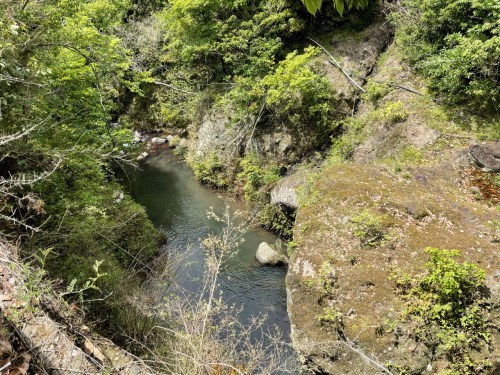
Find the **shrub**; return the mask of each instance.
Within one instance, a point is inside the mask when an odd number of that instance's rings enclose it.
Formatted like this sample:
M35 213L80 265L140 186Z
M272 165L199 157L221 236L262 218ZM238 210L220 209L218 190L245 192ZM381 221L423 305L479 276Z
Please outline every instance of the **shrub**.
M404 45L407 57L417 70L429 79L429 87L435 92L445 95L452 103L469 103L476 108L497 111L500 98L500 87L497 83L500 79L500 50L498 46L500 42L500 25L498 21L500 14L500 8L496 0L407 0L402 3L404 9L394 14L394 19L398 27L397 32L398 40Z
M265 101L273 116L275 123L283 123L297 138L314 146L325 141L326 137L334 127L333 119L333 89L327 79L315 72L312 66L312 60L319 52L318 48L305 48L304 54L299 54L295 51L287 55L286 59L278 64L276 71L266 76L259 85L266 94Z
M227 169L225 165L214 152L204 156L188 156L187 161L192 168L196 177L200 183L205 184L220 189L226 189L228 186L228 182Z
M362 95L367 99L373 103L377 102L377 101L385 96L392 90L390 86L383 84L381 84L371 81L370 80L366 86L366 93Z
M434 351L437 357L442 356L450 361L450 371L457 374L479 373L487 364L486 360L472 353L477 350L479 351L490 343L491 337L486 300L485 271L475 265L467 262L460 262L456 259L461 253L457 250L445 250L430 247L425 249L430 258L426 265L425 273L419 277L413 278L406 274L398 275L396 283L405 307L401 320L411 324L417 340L422 342Z
M378 215L374 214L368 210L364 210L364 211L355 217L351 218L351 222L354 224L354 228L353 235L360 239L362 246L376 246L381 244L385 240L389 239L389 237L386 233L386 230L383 224L383 217Z
M246 201L256 203L263 200L268 200L264 198L268 198L266 188L268 189L270 185L276 183L279 179L279 169L274 166L264 166L261 160L254 154L248 154L240 162L241 172L237 175L237 179L243 183L243 189Z
M164 12L170 38L167 49L167 59L193 69L198 76L219 79L232 75L254 76L266 74L274 65L276 55L282 47L282 38L301 29L303 25L295 16L285 2L278 0L265 1L233 0L172 0Z
M385 122L390 123L396 123L404 121L408 116L408 114L404 107L404 103L400 101L396 101L394 102L389 102L379 109L373 113L373 119L376 120Z
M257 218L260 225L284 239L291 239L293 230L294 220L293 214L288 214L284 212L279 206L270 204L265 204L258 213Z

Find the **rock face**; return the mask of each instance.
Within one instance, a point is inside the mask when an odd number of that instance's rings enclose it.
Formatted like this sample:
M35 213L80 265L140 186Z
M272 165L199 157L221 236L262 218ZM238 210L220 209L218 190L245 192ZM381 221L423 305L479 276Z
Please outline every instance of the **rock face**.
M385 325L398 318L402 303L395 291L395 282L390 278L397 269L412 276L421 274L428 258L423 250L427 247L460 250L464 260L477 264L486 271L487 285L489 289L493 316L499 316L498 302L500 290L496 276L500 267L498 253L498 230L488 223L499 219L497 210L465 196L461 187L459 170L449 163L427 168L415 168L410 179L401 179L380 167L358 164L336 164L324 169L321 179L312 187L317 191L318 200L298 210L294 235L297 246L290 260L287 281L288 309L292 327L292 342L303 358L318 374L372 374L376 372L359 354L346 345L353 342L360 351L382 363L404 364L410 368L408 373L424 373L429 364L438 371L443 368L442 360L430 360L433 356L429 348L414 341L408 327L402 325L399 337ZM384 240L367 245L360 236L357 223L364 214L379 217L377 231ZM333 318L327 323L320 323L320 317L325 315L325 311L334 311L340 316L337 326ZM493 343L494 353L480 352L493 363L499 360L500 348ZM492 331L494 343L500 339L498 331ZM368 238L374 236L366 228Z
M490 171L496 172L500 172L500 141L478 144L471 146L469 152L473 159L477 165Z
M262 242L259 246L256 253L256 257L259 262L264 265L270 265L274 266L279 265L284 263L284 256L280 254L276 251L266 242Z
M391 37L390 26L388 22L382 18L359 33L336 33L332 35L325 47L332 52L336 59L343 68L349 72L354 72L358 75L363 76L369 75L377 63L377 59L390 41ZM335 103L341 106L339 109L346 110L349 114L352 110L352 105L359 94L357 90L336 67L329 63L325 59L324 68L327 73L327 78L331 81L336 92ZM364 82L357 80L361 84Z
M195 151L198 156L201 156L213 152L217 153L221 157L231 152L230 148L233 143L234 135L229 126L229 119L225 116L219 113L212 113L207 116L201 125L198 131L198 138Z
M305 173L298 172L294 174L286 177L279 181L276 185L271 191L270 203L283 205L289 207L296 210L299 206L299 196L298 191L307 181Z
M357 115L358 121L364 121L369 125L364 128L365 135L363 141L354 151L352 157L357 162L365 162L398 155L402 149L409 148L421 149L433 144L441 137L440 133L430 125L436 122L435 117L444 116L436 103L429 101L425 103L425 111L422 110L422 98L407 90L393 90L385 88L389 91L374 104L370 100L361 101ZM382 63L378 66L376 71L370 77L376 82L401 82L405 87L418 92L424 92L425 88L422 82L415 78L405 65L401 63L402 56L396 44L392 43L388 48ZM377 108L379 112L375 115Z
M199 157L211 154L216 154L219 160L228 164L243 155L252 152L264 158L271 158L279 163L291 164L299 162L303 156L317 147L319 142L326 142L328 137L322 140L316 139L283 123L275 123L254 127L256 118L247 119L245 123L235 123L232 117L236 109L228 107L221 109L214 109L211 113L207 114L197 130L197 141L194 147L194 154ZM348 32L331 34L325 45L336 57L341 65L351 72L364 76L368 76L377 63L377 58L386 46L390 38L390 25L382 18L359 33ZM351 86L343 74L335 67L328 63L322 58L318 58L316 62L318 68L333 85L335 89L335 94L333 98L337 106L336 110L340 113L351 113L354 105L359 96L359 92ZM286 205L296 206L296 200L290 196L290 200Z

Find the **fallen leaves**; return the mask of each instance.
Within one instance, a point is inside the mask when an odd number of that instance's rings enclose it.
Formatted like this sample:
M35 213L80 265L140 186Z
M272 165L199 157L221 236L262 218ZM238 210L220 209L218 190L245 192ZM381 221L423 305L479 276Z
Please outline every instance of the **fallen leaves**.
M494 173L484 172L477 168L468 168L465 172L468 181L468 185L475 195L477 199L493 206L500 205L500 173Z

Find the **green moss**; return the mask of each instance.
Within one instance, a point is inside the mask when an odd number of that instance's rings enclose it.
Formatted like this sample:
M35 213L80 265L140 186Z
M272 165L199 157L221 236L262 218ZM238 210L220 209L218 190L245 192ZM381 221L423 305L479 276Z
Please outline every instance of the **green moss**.
M298 192L297 190L299 205L301 207L307 207L313 205L318 202L320 197L319 195L319 191L317 188L317 182L320 177L320 174L316 172L316 173L308 173L306 183L298 188Z

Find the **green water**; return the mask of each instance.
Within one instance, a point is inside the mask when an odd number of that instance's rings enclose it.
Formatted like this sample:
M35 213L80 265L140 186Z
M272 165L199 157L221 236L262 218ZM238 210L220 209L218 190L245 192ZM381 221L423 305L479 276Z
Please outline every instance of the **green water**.
M167 153L149 158L147 162L141 166L141 170L134 172L131 181L131 192L135 199L145 207L155 225L163 228L167 236L166 248L179 254L182 259L180 267L176 274L176 282L189 291L195 293L199 290L204 268L204 253L199 241L211 233L218 233L221 229L221 224L207 218L207 213L212 207L215 213L220 214L224 211L226 201L215 192L200 185L195 179L191 170L184 162L177 160ZM259 244L263 241L273 244L277 238L271 234L258 228L253 228L245 234L243 244L239 246L236 256L226 263L219 277L220 287L223 292L223 298L226 302L242 308L240 320L245 323L251 317L263 313L267 315L267 325L279 327L289 342L290 325L286 309L286 299L285 282L286 268L263 267L255 260L255 253ZM242 209L241 205L232 202L231 209Z

